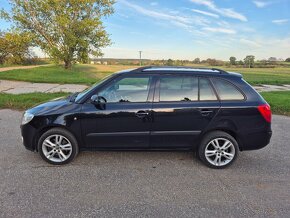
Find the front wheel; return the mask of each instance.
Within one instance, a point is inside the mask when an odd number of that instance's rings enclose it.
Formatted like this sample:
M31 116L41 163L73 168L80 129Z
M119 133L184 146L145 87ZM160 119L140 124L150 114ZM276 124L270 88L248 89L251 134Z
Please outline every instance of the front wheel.
M198 151L198 155L201 161L211 168L217 168L215 169L224 168L230 165L234 162L238 155L239 150L237 142L232 136L225 132L221 131L216 131L208 134L204 137L199 147Z
M49 130L42 135L39 140L38 146L38 150L42 159L51 164L58 165L62 165L71 162L75 157L78 153L78 146L77 141L73 135L68 131L64 129L58 128L54 128Z

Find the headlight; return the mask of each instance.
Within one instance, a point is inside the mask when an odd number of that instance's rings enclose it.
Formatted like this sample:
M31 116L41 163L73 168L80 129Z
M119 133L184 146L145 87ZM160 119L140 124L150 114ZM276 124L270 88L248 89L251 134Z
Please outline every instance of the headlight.
M34 115L28 112L25 112L22 119L22 125L29 123L29 122L33 119Z

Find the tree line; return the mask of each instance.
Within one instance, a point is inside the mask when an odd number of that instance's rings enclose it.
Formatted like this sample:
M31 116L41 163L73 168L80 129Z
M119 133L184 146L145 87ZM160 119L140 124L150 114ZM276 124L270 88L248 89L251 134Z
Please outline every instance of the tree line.
M250 68L259 67L273 67L278 64L280 64L285 61L274 57L270 57L269 59L265 60L260 60L256 61L254 55L248 55L242 60L237 60L237 58L233 56L229 57L229 61L218 60L213 58L210 58L202 60L200 58L196 58L192 60L175 60L171 59L165 60L152 60L142 61L147 65L158 65L177 66L181 66L193 64L198 65L198 64L202 65L217 66L223 66L244 67ZM290 62L290 58L286 58L285 62Z

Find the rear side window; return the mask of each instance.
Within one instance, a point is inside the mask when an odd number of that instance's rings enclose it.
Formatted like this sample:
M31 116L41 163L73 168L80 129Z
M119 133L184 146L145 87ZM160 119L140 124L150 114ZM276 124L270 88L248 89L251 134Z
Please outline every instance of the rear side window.
M235 86L228 82L224 80L218 79L212 79L213 82L219 96L221 100L243 100L245 99L244 96Z
M209 80L204 78L200 78L200 85L199 83L200 91L200 100L203 101L212 101L217 100L217 96L216 96L211 84Z
M170 76L168 77L164 77L160 78L160 101L197 101L198 99L198 79L197 77L185 76Z

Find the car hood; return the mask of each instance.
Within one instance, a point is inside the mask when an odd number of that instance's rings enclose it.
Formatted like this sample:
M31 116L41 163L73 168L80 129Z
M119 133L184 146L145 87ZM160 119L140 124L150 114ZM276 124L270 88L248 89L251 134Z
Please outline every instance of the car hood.
M59 98L43 103L32 108L26 111L35 115L44 115L61 114L70 112L75 111L76 107L80 106L74 102L71 102L69 97L62 97L64 98Z

